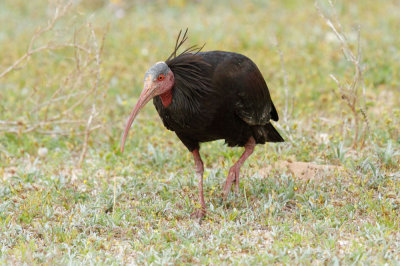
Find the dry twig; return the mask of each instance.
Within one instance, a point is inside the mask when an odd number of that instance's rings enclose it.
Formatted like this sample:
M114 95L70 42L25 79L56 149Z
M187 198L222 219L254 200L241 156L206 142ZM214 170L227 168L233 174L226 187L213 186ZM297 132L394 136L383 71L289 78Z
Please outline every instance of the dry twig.
M48 22L46 26L38 28L31 39L26 53L18 59L10 66L0 73L0 78L4 77L7 74L21 65L21 63L27 60L34 54L41 52L45 50L53 50L62 48L67 47L76 47L72 44L69 43L60 45L55 45L48 43L44 45L37 48L33 48L36 40L45 33L51 31L54 27L57 21L65 15L69 9L72 3L68 3L61 7L56 7L55 11L52 18ZM80 49L84 49L86 48L79 46L75 46Z
M333 32L339 41L342 51L346 59L354 65L354 72L352 80L343 84L331 73L330 76L338 86L341 98L343 99L353 114L354 127L353 148L362 147L369 131L369 122L366 110L366 91L363 73L363 69L361 57L362 55L360 41L360 27L357 28L357 48L356 55L352 50L336 13L332 1L328 0L329 5L333 13L334 21L327 17L316 2L316 7L320 16L324 19L326 23ZM366 125L360 132L360 113ZM362 98L360 95L359 88L362 87Z
M58 71L46 81L46 84L40 86L45 89L36 89L25 99L26 103L24 112L26 115L16 119L16 114L8 119L0 120L0 132L6 132L20 134L34 133L69 136L73 135L77 136L82 135L84 137L78 164L81 165L85 158L88 148L90 134L95 130L101 127L98 117L100 113L97 108L99 91L101 86L101 60L106 30L99 40L91 23L86 23L74 30L70 40L60 41L58 35L53 38L55 39L37 47L35 46L44 35L49 36L55 31L55 25L64 18L72 6L70 2L64 5L55 7L53 14L45 26L38 28L33 35L28 46L26 53L19 58L12 64L0 73L0 78L6 78L9 73L18 69L35 54L45 51L53 51L69 49L73 49L73 64L69 64L70 60L64 62L64 68L67 72ZM82 116L85 112L89 114L86 120ZM68 38L69 34L64 32L63 37ZM50 56L45 60L51 60Z

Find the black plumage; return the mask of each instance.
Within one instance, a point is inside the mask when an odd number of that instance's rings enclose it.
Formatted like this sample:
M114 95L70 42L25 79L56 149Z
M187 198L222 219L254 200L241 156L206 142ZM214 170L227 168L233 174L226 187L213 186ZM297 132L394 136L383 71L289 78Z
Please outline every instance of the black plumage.
M172 102L168 107L164 107L159 96L153 97L153 102L166 128L175 132L188 149L192 151L199 148L199 143L220 139L224 139L229 146L244 146L250 137L254 137L257 144L263 144L267 142L279 142L284 140L271 124L270 120L278 121L278 115L269 93L267 85L261 73L255 64L247 57L237 53L218 51L209 51L211 52L184 53L165 62L175 75L175 84L172 90Z

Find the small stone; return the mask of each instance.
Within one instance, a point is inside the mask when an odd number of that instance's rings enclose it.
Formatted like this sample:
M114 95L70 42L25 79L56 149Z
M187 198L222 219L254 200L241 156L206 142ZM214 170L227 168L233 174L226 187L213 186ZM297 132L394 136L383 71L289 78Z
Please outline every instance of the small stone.
M47 153L48 155L48 149L44 147L40 147L42 148L39 148L38 153L39 157L43 158L46 157Z

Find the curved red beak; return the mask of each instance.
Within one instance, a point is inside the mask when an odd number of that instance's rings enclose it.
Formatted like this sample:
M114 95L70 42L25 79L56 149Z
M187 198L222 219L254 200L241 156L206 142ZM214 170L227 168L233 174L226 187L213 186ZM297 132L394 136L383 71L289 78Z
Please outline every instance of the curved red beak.
M145 82L143 91L142 91L138 101L131 113L127 122L121 142L121 154L124 150L124 145L130 128L135 118L139 112L155 95L155 87L152 81L152 76L150 75L146 78Z

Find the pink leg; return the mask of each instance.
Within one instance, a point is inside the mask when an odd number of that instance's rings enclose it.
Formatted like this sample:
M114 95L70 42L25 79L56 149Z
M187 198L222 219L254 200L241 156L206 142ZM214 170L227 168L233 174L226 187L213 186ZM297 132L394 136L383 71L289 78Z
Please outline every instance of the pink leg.
M239 191L239 177L240 169L243 164L248 157L253 153L255 145L256 145L254 137L250 137L248 141L245 145L245 150L237 162L230 168L229 172L223 191L223 199L226 200L232 185L235 180L235 192L238 193Z
M201 207L202 208L198 210L191 214L191 217L198 218L201 220L205 215L206 213L206 207L204 198L203 193L203 175L204 169L202 160L200 156L198 148L192 152L194 158L196 171L199 181L198 186L199 194L199 198Z

